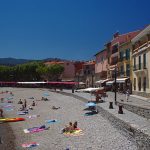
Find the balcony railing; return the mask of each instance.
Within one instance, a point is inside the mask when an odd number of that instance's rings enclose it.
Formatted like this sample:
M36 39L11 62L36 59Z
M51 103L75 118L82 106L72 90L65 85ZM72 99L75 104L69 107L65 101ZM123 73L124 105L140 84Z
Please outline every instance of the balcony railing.
M133 71L140 71L144 69L147 69L147 64L145 63L140 63L142 64L138 64L134 66L133 67Z
M148 42L143 43L138 46L132 49L134 50L132 52L134 53L140 50L141 48L142 50L145 46L145 48L149 45L150 41L146 41Z

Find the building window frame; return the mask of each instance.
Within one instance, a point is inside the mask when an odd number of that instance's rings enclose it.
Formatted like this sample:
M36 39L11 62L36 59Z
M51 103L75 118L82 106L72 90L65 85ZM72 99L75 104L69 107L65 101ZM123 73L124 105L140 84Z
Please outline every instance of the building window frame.
M146 92L146 77L144 77L143 80L143 91Z
M136 78L134 78L134 90L136 90Z
M139 70L141 70L141 56L139 56Z
M144 53L143 56L143 68L146 69L146 53Z
M138 90L141 91L141 77L139 77L138 80Z

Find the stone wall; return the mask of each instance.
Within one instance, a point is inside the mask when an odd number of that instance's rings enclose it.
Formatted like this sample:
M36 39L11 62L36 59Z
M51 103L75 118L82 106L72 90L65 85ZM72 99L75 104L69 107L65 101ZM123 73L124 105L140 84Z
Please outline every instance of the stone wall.
M143 97L150 98L150 93L142 92L133 91L132 93L135 95L142 96Z
M138 114L138 115L148 119L150 119L150 109L143 107L139 106L141 107L135 105L131 105L119 102L116 102L119 104L124 106L122 107L136 114Z
M125 122L122 120L118 118L100 106L97 106L97 108L99 112L101 115L102 116L110 121L111 124L117 128L117 129L122 131L129 135L128 138L133 137L133 138L136 142L139 150L149 150L150 146L150 135L145 133L140 129L138 129L130 125L129 123ZM71 96L85 102L89 101L88 100L82 97L75 95L71 93L62 92L58 92L60 93L68 96ZM134 107L135 111L139 108L135 107ZM131 139L132 141L132 138Z

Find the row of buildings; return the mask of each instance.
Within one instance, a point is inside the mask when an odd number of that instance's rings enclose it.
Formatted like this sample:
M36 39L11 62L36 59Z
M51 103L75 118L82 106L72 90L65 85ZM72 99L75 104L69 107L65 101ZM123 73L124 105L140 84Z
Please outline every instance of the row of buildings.
M129 88L134 94L146 97L150 97L150 63L147 62L150 60L150 25L141 30L135 31L124 34L119 34L118 32L114 34L112 40L104 44L104 49L102 49L95 54L95 60L89 61L76 62L72 61L54 62L47 62L47 64L56 63L62 64L64 66L65 70L61 77L62 80L73 81L77 81L82 84L85 84L86 87L91 87L98 86L104 83L108 86L113 86L114 82L115 74L117 77L118 89L121 90Z

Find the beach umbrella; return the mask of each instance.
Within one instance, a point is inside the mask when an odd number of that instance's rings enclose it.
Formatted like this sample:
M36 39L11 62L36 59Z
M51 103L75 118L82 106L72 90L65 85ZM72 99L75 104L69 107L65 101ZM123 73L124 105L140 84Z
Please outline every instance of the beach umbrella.
M92 102L90 102L85 105L89 107L92 106L96 106L96 104Z
M42 94L45 96L49 96L49 94L47 93Z

